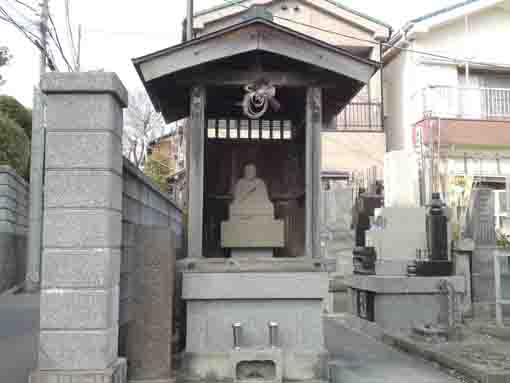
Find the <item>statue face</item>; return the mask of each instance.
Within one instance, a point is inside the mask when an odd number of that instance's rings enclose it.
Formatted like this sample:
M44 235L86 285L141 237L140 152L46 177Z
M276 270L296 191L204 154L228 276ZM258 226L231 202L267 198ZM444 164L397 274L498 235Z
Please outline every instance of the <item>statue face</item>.
M244 171L244 178L249 179L247 180L252 180L256 178L256 169L255 165L251 164L249 164L245 166Z

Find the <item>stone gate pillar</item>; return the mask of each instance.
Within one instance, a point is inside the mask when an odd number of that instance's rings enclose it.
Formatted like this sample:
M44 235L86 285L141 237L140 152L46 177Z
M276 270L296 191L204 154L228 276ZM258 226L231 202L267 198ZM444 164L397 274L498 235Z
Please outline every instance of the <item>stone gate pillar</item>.
M125 360L118 359L118 320L122 203L122 155L121 144L123 121L122 109L127 105L127 92L116 75L111 73L60 73L44 75L41 87L47 102L45 121L47 132L46 141L43 239L40 334L38 368L31 376L31 383L62 382L121 383L126 381Z

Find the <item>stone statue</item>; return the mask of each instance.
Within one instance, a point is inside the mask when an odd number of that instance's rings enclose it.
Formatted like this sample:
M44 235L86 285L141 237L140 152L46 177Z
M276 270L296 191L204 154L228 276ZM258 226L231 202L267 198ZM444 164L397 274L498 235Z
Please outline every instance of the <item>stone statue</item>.
M245 166L243 177L237 181L234 191L234 199L230 206L230 217L238 215L245 216L256 215L254 216L267 215L274 219L274 209L273 205L269 199L268 192L265 182L260 178L257 177L256 168L254 164L250 163Z
M222 247L238 249L231 256L242 255L272 256L274 247L284 247L284 221L275 219L274 207L269 198L268 191L265 182L257 176L255 164L250 163L243 168L243 177L238 180L234 189L234 198L229 208L230 212L229 220L222 222L221 231L221 239Z

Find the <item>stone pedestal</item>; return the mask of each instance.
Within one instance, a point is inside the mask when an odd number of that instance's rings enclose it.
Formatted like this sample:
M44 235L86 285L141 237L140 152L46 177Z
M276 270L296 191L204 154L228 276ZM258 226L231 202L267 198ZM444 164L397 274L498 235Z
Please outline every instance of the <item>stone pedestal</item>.
M465 284L463 276L443 277L417 277L395 276L380 276L376 275L370 276L354 275L345 277L344 282L349 289L351 297L350 313L368 320L375 322L386 330L408 332L415 326L429 324L447 323L450 308L447 296L439 290L439 283L444 280L448 281L455 290L456 307L454 309L458 319L462 305L462 299L465 293ZM365 306L360 309L360 302Z
M47 98L47 145L46 149L44 217L38 370L32 374L31 382L44 383L69 381L76 382L97 382L120 383L126 380L125 361L118 360L118 322L122 200L122 159L121 142L123 122L122 108L127 105L127 93L116 75L109 73L60 73L44 75L41 87Z
M209 272L205 271L203 266L196 266L194 271L185 271L183 275L183 296L187 305L187 339L185 359L185 371L188 378L223 380L235 378L231 359L234 351L232 323L241 322L240 349L234 352L248 353L269 348L269 335L268 322L273 321L278 323L278 347L281 351L281 365L276 367L277 372L281 367L281 376L286 380L306 380L319 378L325 354L323 343L321 309L323 297L327 294L327 274L320 272L280 271L276 272L258 271L246 271L234 272L226 266L223 271ZM255 362L260 357L248 359L242 358L248 362Z

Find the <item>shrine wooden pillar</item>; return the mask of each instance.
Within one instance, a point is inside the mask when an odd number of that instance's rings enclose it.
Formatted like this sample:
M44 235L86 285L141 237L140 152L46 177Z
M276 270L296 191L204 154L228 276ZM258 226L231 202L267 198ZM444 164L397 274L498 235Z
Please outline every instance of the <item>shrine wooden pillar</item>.
M188 257L201 257L203 249L203 222L204 200L204 164L205 142L205 124L206 90L204 86L196 86L191 88L190 95L189 136L188 146L189 156L188 172L189 176L188 185L189 194L188 207L188 220L187 224L188 236Z
M310 87L307 89L306 102L306 220L305 218L306 226L305 251L307 257L320 257L320 209L321 187L321 142L322 120L322 88L316 87Z

